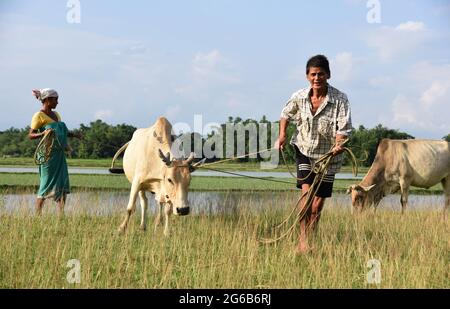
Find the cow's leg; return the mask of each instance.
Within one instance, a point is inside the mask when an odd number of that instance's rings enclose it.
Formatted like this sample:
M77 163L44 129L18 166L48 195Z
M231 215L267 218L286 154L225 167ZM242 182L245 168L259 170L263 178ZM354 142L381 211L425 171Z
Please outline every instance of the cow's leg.
M139 193L141 209L141 220L140 229L144 231L146 230L146 215L148 207L148 201L144 190L140 190Z
M123 233L126 229L129 219L132 213L134 212L135 208L136 200L139 189L139 182L138 178L135 178L132 183L130 192L129 201L127 207L127 212L124 220L120 226L119 228L119 232Z
M165 236L169 236L169 217L172 211L172 205L169 203L165 203L164 212L165 223L164 230L164 234Z
M157 215L155 221L154 230L156 233L157 228L159 225L161 221L161 217L163 210L164 203L156 201L158 202L158 206Z
M446 221L450 207L450 175L440 181L441 182L443 187L445 198L445 204L443 212L444 214L444 218Z
M403 178L400 178L399 182L400 186L401 194L401 199L402 211L402 215L403 215L406 209L407 204L408 200L409 188L410 184Z

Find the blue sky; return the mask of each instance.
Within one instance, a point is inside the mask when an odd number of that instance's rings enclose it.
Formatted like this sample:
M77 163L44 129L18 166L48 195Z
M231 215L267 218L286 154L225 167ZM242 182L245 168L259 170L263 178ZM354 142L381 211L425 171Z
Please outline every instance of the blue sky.
M80 0L80 23L68 23L66 18L69 11L67 0L1 0L0 5L0 99L5 115L0 121L0 131L12 127L22 128L29 124L32 114L40 108L40 103L31 96L31 88L53 87L60 92L60 104L57 109L70 128L99 119L112 124L127 123L139 127L149 127L158 116L164 115L173 123L186 123L193 127L194 115L203 115L203 124L226 121L228 116L259 119L265 114L270 121L278 120L282 107L293 92L307 85L304 74L305 63L310 56L319 53L326 54L331 63L331 84L347 94L350 100L354 126L374 127L377 123L407 132L418 138L439 139L450 132L450 1L416 0L380 1L380 23L369 23L367 19L369 0L272 1L255 0L239 1L146 1Z

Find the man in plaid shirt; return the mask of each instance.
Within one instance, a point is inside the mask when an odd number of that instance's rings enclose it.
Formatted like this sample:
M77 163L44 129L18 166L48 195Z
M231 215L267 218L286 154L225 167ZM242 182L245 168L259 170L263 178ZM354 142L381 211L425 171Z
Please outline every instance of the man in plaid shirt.
M307 179L297 181L297 187L302 189L302 194L308 191L315 177L315 173L311 173L315 161L332 149L334 156L329 166L325 177L314 198L312 206L300 223L300 234L297 252L302 253L307 252L311 249L308 243L308 234L316 228L326 198L331 197L333 184L335 175L341 168L343 156L343 149L340 144L344 140L350 135L352 128L349 102L346 95L330 85L326 82L331 76L328 59L322 55L316 55L308 60L306 67L306 77L311 85L294 93L281 112L279 139L276 143L276 147L283 149L286 142L286 131L289 121L295 121L297 129L290 142L295 148L297 168L297 177Z

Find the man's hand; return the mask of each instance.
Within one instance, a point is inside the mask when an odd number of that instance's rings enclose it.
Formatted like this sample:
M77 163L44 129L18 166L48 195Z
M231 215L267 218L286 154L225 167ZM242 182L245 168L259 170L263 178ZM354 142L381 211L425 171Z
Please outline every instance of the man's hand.
M280 135L278 139L276 141L274 145L274 148L283 150L285 145L286 140L286 136L282 135Z
M343 153L345 151L343 147L340 145L336 145L332 150L333 155L337 155Z

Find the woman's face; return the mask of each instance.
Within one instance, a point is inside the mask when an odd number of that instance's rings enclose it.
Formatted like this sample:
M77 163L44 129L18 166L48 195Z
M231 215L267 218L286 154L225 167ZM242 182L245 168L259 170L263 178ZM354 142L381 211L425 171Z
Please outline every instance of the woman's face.
M329 78L328 74L322 68L318 67L310 67L307 76L307 78L310 83L312 88L317 90L326 88L327 86L327 81Z
M48 103L50 108L52 109L56 108L56 107L58 104L58 98L56 97L51 97L47 98L47 100Z

